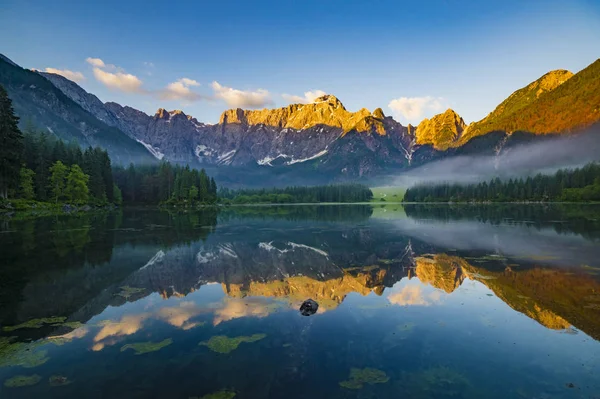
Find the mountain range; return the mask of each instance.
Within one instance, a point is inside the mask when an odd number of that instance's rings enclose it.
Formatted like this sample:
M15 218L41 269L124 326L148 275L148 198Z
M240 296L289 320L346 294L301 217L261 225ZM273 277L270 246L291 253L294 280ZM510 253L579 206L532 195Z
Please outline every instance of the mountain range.
M221 183L235 185L305 183L382 178L437 159L466 155L494 155L509 147L540 140L540 136L553 138L583 131L600 121L600 59L576 74L563 70L552 71L513 93L485 118L469 125L452 109L424 120L417 126L404 126L378 108L372 112L364 108L356 112L348 111L339 99L332 95L324 95L308 104L292 104L282 108L257 110L231 109L223 112L217 124L205 124L179 110L168 111L160 107L154 115L112 102L105 103L73 82L60 75L23 69L4 56L0 56L0 82L7 90L22 124L32 122L35 126L68 140L74 139L84 145L98 145L106 148L117 163L168 161L203 167L214 174Z

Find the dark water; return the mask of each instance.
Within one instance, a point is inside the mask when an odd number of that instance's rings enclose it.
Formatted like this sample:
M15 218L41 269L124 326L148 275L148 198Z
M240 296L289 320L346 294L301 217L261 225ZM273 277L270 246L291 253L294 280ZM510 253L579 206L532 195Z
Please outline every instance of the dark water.
M216 394L214 398L310 398L600 398L600 207L596 206L385 206L348 206L259 207L182 213L137 209L113 213L2 222L0 228L0 398L188 398ZM299 314L300 303L310 297L320 304L318 313L307 318ZM15 376L28 376L21 387Z

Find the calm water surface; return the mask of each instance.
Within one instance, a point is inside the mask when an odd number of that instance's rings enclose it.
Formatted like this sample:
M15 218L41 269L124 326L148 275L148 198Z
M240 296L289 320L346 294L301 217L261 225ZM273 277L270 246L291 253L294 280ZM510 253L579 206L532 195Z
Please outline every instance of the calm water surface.
M600 398L600 207L592 206L361 206L306 206L238 208L219 211L172 212L129 208L115 213L0 222L0 398L203 398L314 398ZM297 311L302 302L310 297L320 303L317 314L305 318Z

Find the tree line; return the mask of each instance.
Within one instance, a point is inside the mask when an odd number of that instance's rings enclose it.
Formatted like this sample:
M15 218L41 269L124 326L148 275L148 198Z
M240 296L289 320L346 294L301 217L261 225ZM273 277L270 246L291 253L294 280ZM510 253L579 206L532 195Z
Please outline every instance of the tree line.
M18 127L19 118L14 114L11 101L4 88L0 86L0 198L19 198L27 200L49 201L56 202L65 200L75 203L107 203L115 200L110 159L107 152L98 148L89 148L84 151L75 143L67 144L44 132L38 134L32 126L26 126L24 134Z
M204 170L197 170L164 162L158 165L143 166L113 167L108 152L100 148L88 148L84 150L75 142L66 143L51 134L36 131L33 126L26 126L23 133L18 127L19 119L14 112L11 101L4 88L0 85L0 198L15 198L45 202L67 202L79 204L105 205L109 203L121 204L121 202L154 204L159 203L215 203L217 199L217 186L214 179L209 177Z
M545 175L539 174L533 177L504 180L497 178L482 183L465 185L445 183L441 184L414 186L406 191L404 198L404 202L489 202L532 201L562 201L569 202L592 201L600 201L600 163L590 163L581 168L573 169L561 169L553 175Z
M188 166L173 165L167 162L163 162L158 165L152 165L136 166L131 164L127 167L116 166L113 170L114 181L121 189L124 203L142 203L151 204L155 203L172 204L193 204L197 203L214 204L217 200L217 185L214 178L208 176L203 168L199 171Z
M373 197L372 191L366 186L359 184L337 184L335 185L329 185L308 187L296 186L281 188L257 189L245 189L233 190L226 188L219 190L219 198L222 203L246 204L263 203L304 203L365 202L370 201Z

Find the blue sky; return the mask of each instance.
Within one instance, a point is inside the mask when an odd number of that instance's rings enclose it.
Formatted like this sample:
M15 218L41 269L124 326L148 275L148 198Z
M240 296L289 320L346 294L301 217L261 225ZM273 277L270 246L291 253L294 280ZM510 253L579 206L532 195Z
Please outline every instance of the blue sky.
M302 100L309 101L320 92L335 94L349 110L381 108L404 124L417 122L451 106L469 122L483 117L512 92L553 69L567 69L577 72L600 57L600 1L585 0L555 1L459 1L455 0L354 2L333 0L325 1L220 2L198 1L190 3L141 1L53 1L1 0L0 5L0 52L25 68L60 70L103 101L114 101L152 114L159 108L180 109L204 122L217 122L222 111L230 107L257 108L279 106Z

